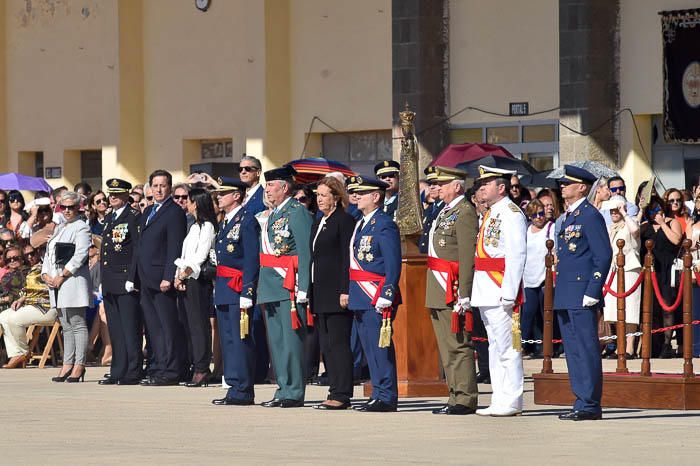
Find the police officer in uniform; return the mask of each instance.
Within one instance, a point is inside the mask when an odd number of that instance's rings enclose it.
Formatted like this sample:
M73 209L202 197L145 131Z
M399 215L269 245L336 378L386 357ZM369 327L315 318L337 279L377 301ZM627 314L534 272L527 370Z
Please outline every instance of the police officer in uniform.
M568 206L558 235L557 248L557 277L554 295L554 306L560 325L572 392L577 397L572 410L559 416L560 419L577 421L601 419L602 370L597 329L598 313L602 300L602 289L612 261L612 251L604 219L598 210L587 201L586 197L592 185L596 180L595 176L581 168L565 164L565 174L557 180L561 188L563 198Z
M430 166L425 169L424 173L426 176L425 180L429 185L428 190L433 202L424 210L423 221L423 230L418 245L420 253L428 254L428 247L429 233L435 218L444 206L444 202L439 197L439 185L435 181L435 173L436 167Z
M400 303L398 282L401 270L401 252L399 231L397 226L390 217L381 210L387 183L358 176L352 177L348 188L350 192L358 195L358 207L363 216L357 223L351 242L349 299L349 309L354 311L362 347L368 362L372 387L372 393L369 402L353 408L360 411L375 412L390 412L397 410L398 392L396 369L395 350L390 337L382 342L382 336L387 336L387 328L395 315L396 306Z
M472 414L476 411L478 394L473 344L471 340L473 325L470 306L477 227L478 222L475 209L465 197L466 172L454 168L442 167L435 167L433 181L439 188L439 199L446 204L436 217L429 232L428 265L426 284L426 307L431 308L431 318L449 391L449 401L444 407L434 410L432 414L462 415Z
M114 178L107 181L107 195L112 212L108 214L102 235L101 252L101 283L109 333L112 345L112 358L109 376L97 382L102 385L134 385L139 383L142 377L143 364L142 341L142 316L138 293L125 291L125 284L128 278L128 271L132 264L134 245L138 240L139 236L138 228L140 212L132 208L128 202L129 195L132 185L124 180Z
M222 176L218 181L218 206L225 214L215 240L215 250L217 269L214 298L220 335L224 369L224 378L229 388L224 398L211 400L214 405L250 405L254 403L254 386L256 354L255 341L253 337L255 322L252 315L259 271L259 239L260 229L254 212L249 212L242 205L247 185L240 180Z
M272 362L278 387L273 399L260 404L265 407L275 407L290 408L303 406L305 391L305 378L303 362L303 344L306 333L306 315L310 282L310 235L313 220L309 211L292 196L292 179L296 172L292 167L286 166L265 172L265 195L274 210L264 219L260 237L260 270L257 297L265 313Z
M503 417L521 415L523 398L523 378L522 353L514 347L512 327L522 300L522 280L527 252L526 241L526 219L520 208L512 202L508 196L511 176L516 172L500 169L480 166L477 181L479 197L485 201L489 208L484 215L477 238L471 306L478 307L487 331L489 344L489 362L492 391L491 405L487 408L476 410L478 415Z
M395 220L396 211L398 207L399 192L400 163L392 160L387 161L383 161L375 165L374 170L377 178L387 184L382 210L387 215L393 220Z

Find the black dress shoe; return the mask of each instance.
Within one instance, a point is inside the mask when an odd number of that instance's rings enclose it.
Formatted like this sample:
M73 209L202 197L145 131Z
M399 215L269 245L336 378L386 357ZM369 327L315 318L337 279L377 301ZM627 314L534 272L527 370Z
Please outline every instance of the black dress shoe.
M98 381L98 384L101 385L113 385L117 384L118 380L114 379L108 377Z
M576 421L594 420L598 420L602 419L602 412L597 413L586 411L576 411L571 415L571 420Z
M490 374L486 373L479 372L476 377L476 382L479 383L484 383L489 384L491 383L490 378Z
M254 403L253 399L247 400L243 400L235 399L224 397L224 398L212 400L212 404L217 406L226 405L231 405L246 406L253 405Z
M432 411L433 414L456 415L465 415L474 414L476 410L474 408L470 408L464 405L458 404L453 405L446 405L441 408Z
M572 420L573 414L574 416L575 411L572 410L561 414L557 417L561 420Z
M265 407L279 407L281 404L282 400L278 399L274 399L264 402L261 403L260 406Z
M313 406L314 409L323 410L346 410L350 408L351 406L350 402L345 402L339 405L334 405L323 403L318 404Z
M142 386L174 386L179 384L179 380L172 380L159 377L153 377L145 381L143 381L139 384Z
M140 379L121 379L117 381L117 385L123 386L128 385L138 385L142 382L141 381Z
M371 404L376 402L378 400L371 399L371 397L368 401L359 405L353 406L352 409L356 411L366 411L368 406Z
M102 376L105 378L111 378L111 373L106 373Z
M302 400L282 399L279 405L280 408L292 408L303 407L304 405L304 401Z
M394 404L390 404L385 402L381 400L376 400L375 402L367 406L365 412L396 412L398 407Z

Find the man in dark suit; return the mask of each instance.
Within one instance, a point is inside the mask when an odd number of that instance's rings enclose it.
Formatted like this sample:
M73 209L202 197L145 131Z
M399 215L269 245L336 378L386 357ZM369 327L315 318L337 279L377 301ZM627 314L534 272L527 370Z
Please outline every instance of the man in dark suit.
M133 291L135 282L140 284L141 297L140 301L154 356L150 369L149 377L140 383L145 386L176 385L185 374L186 345L184 343L184 331L178 318L176 295L173 285L176 269L174 262L180 255L183 241L186 233L186 220L184 212L171 198L172 182L172 175L164 170L156 170L149 176L149 183L154 199L154 204L146 209L139 222L140 239L136 248L129 281L125 285L126 291Z
M424 211L423 220L423 230L418 245L420 253L428 254L429 245L428 243L430 230L435 219L444 206L444 202L439 197L439 185L435 182L436 176L436 167L430 166L425 169L424 173L426 176L425 180L429 184L426 195L426 199L430 198L432 200Z
M141 214L127 203L132 184L120 179L114 178L107 181L107 192L112 213L108 214L102 235L101 252L101 283L110 338L112 345L112 357L109 377L99 381L100 385L131 385L138 384L142 376L143 363L142 344L142 315L138 295L134 292L126 292L125 285L133 259L134 248L139 239L138 226Z
M230 387L225 397L211 401L216 405L249 405L254 403L255 352L255 342L253 336L257 322L251 320L259 271L259 241L260 227L253 213L247 211L241 206L246 187L242 181L233 178L221 177L218 181L218 205L225 214L215 241L217 272L214 297L220 334L226 384Z
M354 231L351 243L349 301L348 309L354 311L362 347L368 361L373 390L369 402L355 408L359 411L378 412L391 412L397 410L398 392L395 352L391 338L383 344L380 335L386 331L386 325L395 315L396 306L400 303L398 282L401 271L401 253L399 229L392 219L381 211L387 183L358 176L352 178L347 190L359 194L358 209L364 214Z
M604 219L597 209L587 201L586 196L596 179L594 175L578 167L566 165L564 175L557 180L561 188L562 196L568 206L561 227L557 244L557 275L553 307L557 313L562 335L571 388L576 398L572 412L559 415L559 419L576 421L601 419L602 369L597 328L598 314L602 299L602 289L611 265L612 251Z
M395 216L399 201L399 187L400 165L397 161L389 160L387 161L383 161L375 165L374 169L376 177L383 182L387 184L382 208L383 212L393 220L395 220Z

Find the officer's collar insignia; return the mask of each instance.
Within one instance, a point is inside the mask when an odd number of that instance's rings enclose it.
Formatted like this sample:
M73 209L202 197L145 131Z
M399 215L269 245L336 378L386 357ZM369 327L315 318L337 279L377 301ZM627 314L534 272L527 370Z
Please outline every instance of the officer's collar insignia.
M580 215L580 210L578 209L574 212L574 216L576 216Z
M374 225L376 223L376 219L372 219L370 222L370 225Z

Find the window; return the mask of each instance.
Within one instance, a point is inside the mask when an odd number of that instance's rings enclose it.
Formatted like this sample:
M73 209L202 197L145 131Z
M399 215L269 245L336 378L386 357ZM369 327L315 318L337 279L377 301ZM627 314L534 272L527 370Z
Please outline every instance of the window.
M556 141L556 130L554 125L528 125L523 127L523 142L529 143L532 142L539 142Z
M479 127L477 128L467 128L455 129L451 130L450 135L450 141L452 144L475 143L481 143L483 140L483 129Z
M232 158L232 139L223 139L219 140L201 140L201 156L202 160L211 159L228 158Z
M378 161L392 159L392 139L390 130L378 131L346 132L326 133L322 135L322 152L324 157L346 164L353 170L364 175L373 175L373 167Z
M38 177L43 177L44 175L44 153L42 152L36 152L35 154L34 167L35 176Z
M502 126L498 127L486 128L486 142L490 144L497 144L516 143L520 142L519 127L517 126Z
M93 189L95 191L102 188L102 150L85 150L80 152L80 165L81 181L88 183Z

